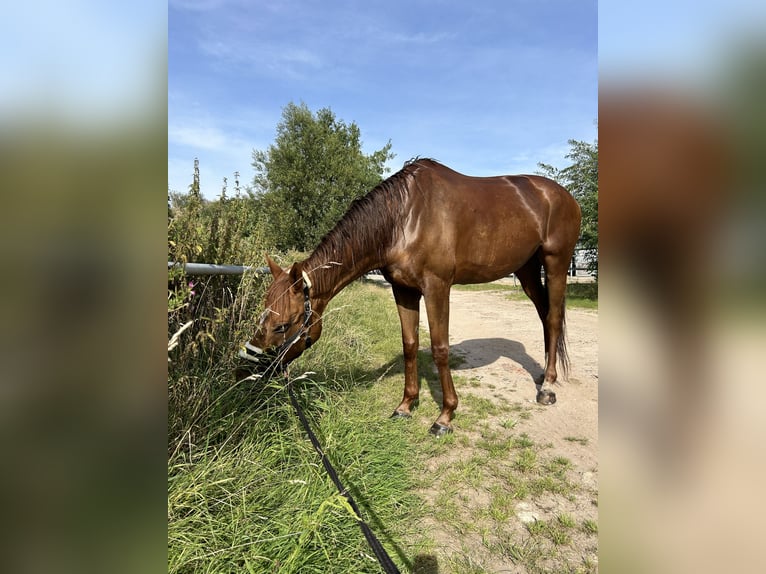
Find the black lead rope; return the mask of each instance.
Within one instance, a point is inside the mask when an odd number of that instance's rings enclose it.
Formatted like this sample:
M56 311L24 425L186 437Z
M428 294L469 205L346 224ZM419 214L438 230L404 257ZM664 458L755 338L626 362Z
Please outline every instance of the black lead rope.
M291 402L299 418L315 449L320 456L324 467L341 495L345 497L355 514L360 527L375 556L381 565L386 574L400 574L399 570L375 535L367 524L362 518L361 512L351 494L346 490L312 430L294 393L291 380L287 382L287 387Z

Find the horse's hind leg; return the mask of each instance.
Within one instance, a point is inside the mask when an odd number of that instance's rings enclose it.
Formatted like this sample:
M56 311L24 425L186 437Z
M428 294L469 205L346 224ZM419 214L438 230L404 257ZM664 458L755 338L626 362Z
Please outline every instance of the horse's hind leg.
M543 388L549 355L549 348L550 332L548 319L550 304L548 290L542 283L541 274L542 263L536 254L521 268L516 272L525 293L534 304L543 327L543 335L546 363L546 371L536 382L538 388L537 401L542 404L552 404L556 402L555 392ZM556 375L554 372L554 381Z
M544 334L544 344L547 354L547 335L548 331L546 318L547 318L549 305L548 294L546 289L542 282L541 275L541 270L542 264L536 254L523 266L515 272L525 293L534 304L543 326Z
M550 386L557 381L558 374L556 367L558 358L565 367L567 362L564 334L565 303L567 272L571 258L552 254L544 255L544 265L546 272L546 284L548 299L548 312L545 320L546 332L545 340L546 348L546 364L542 383L537 395L537 402L543 404L552 404L556 402L556 397L554 392L550 390Z

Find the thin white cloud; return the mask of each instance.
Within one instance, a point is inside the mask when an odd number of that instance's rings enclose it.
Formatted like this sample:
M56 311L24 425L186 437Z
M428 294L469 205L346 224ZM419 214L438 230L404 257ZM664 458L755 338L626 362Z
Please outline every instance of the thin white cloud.
M243 68L249 70L253 74L262 73L295 79L305 79L306 74L322 68L323 62L318 53L306 49L281 45L264 45L248 40L229 42L217 40L199 40L198 47L202 53L216 60L218 65L228 68Z
M208 126L193 126L189 127L177 126L169 126L168 131L168 136L169 142L179 145L201 149L213 150L223 148L227 146L227 139L223 132L217 128Z
M169 5L175 9L198 12L212 11L221 8L230 2L230 0L169 0Z
M271 137L271 131L276 123L275 119L265 116L257 110L243 108L236 111L228 110L223 115L213 116L198 109L195 115L181 115L171 120L168 129L168 185L171 190L185 192L192 180L193 158L199 158L202 194L210 200L220 193L223 178L227 177L231 191L234 184L234 172L239 172L242 186L248 185L252 179L252 149L265 149L267 145L264 140ZM174 91L170 98L176 102L188 101L185 97ZM243 132L242 125L249 127Z
M305 65L316 68L321 67L321 60L315 53L305 49L288 49L275 55L277 60L287 63Z
M454 38L456 34L448 33L439 33L429 34L421 32L412 34L396 33L384 35L382 39L387 42L394 43L420 45L420 46L440 43Z

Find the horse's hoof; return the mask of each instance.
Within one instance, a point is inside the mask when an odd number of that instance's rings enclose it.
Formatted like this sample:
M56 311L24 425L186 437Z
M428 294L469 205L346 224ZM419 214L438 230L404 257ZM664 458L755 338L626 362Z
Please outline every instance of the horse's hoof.
M551 405L556 403L556 396L555 392L548 390L540 390L537 394L536 399L537 403L543 405Z
M453 432L452 428L435 422L429 430L429 433L437 437L437 438Z
M412 415L409 413L405 413L395 410L390 417L390 418L395 419L410 419Z

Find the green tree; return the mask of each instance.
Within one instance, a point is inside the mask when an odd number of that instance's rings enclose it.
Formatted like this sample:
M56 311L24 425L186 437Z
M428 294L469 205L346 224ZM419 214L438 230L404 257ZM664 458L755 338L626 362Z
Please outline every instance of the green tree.
M304 104L289 103L283 110L281 122L277 126L276 140L266 151L254 150L252 164L255 170L254 183L259 211L270 231L270 239L278 249L311 250L340 218L353 200L363 195L380 182L385 172L385 162L392 157L390 141L381 149L367 156L362 152L359 127L353 122L348 124L336 118L330 108L322 108L315 114Z
M559 169L547 164L539 163L540 173L555 180L570 191L581 207L582 215L581 235L578 247L585 250L585 257L589 271L598 276L598 139L593 144L575 140L569 140L570 150L565 157L572 162L569 166Z

